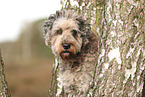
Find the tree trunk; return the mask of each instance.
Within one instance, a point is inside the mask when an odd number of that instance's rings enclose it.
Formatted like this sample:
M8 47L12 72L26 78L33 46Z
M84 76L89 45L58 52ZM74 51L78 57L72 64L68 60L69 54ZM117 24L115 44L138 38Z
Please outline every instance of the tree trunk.
M87 95L85 96L90 97L103 97L101 96L110 97L139 97L142 95L143 87L144 81L143 83L144 76L145 70L144 72L145 66L145 30L145 8L144 4L145 4L144 0L89 0L63 0L61 1L62 5L62 9L69 9L76 10L84 15L87 19L92 25L92 27L100 37L99 48L99 55L97 60L95 76L93 80L93 85L89 90ZM52 81L51 86L49 92L49 96L52 97L56 97L58 85L57 80L57 76L58 62L55 62L52 75ZM61 94L60 97L66 97L66 95Z
M4 63L2 58L1 49L0 50L0 88L1 86L0 91L0 97L11 97L10 93L8 92L8 88L7 83L5 78L4 67Z

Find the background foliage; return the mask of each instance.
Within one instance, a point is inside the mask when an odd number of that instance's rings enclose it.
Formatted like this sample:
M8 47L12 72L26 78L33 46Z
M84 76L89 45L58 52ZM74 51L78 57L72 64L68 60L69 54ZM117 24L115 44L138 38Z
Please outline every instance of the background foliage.
M51 73L53 61L53 56L50 49L46 46L45 45L42 27L45 19L41 19L43 20L39 20L32 23L28 23L24 25L25 27L21 30L22 34L20 35L18 40L14 42L8 42L0 43L0 47L2 51L4 61L5 65L5 69L6 79L8 83L8 87L11 93L11 96L14 97L45 97L48 93L49 85L51 77Z

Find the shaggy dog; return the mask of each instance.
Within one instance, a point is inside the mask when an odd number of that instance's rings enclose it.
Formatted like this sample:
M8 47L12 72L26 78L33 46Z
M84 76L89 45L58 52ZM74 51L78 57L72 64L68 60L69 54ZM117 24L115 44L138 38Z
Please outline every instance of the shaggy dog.
M64 10L62 11L57 11L56 14L51 15L45 23L44 27L45 33L45 42L47 46L50 46L55 56L59 61L59 75L58 73L59 93L60 93L62 89L63 88L67 94L71 96L72 95L85 94L88 90L91 84L91 82L93 78L97 59L98 38L92 31L90 25L82 16L77 13L73 11L68 10Z

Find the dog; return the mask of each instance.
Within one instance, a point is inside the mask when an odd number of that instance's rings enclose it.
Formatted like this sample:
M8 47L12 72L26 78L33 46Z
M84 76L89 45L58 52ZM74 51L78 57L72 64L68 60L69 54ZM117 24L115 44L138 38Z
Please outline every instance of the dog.
M49 16L48 20L45 21L44 27L45 37L45 41L46 45L51 47L52 51L55 56L56 59L59 60L59 64L58 69L59 67L58 73L59 71L58 78L57 77L59 86L58 95L61 94L63 88L65 93L69 95L70 96L74 95L76 96L80 94L86 95L85 94L89 89L91 85L91 82L93 79L95 68L97 64L98 42L99 39L97 35L91 30L91 26L83 16L78 14L77 12L69 10L60 10L62 11L57 11L56 14L53 14Z

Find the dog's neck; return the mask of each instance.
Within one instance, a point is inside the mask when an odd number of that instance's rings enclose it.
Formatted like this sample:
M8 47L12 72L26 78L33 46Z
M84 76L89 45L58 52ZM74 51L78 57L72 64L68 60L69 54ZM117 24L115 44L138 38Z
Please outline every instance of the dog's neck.
M81 61L82 59L80 51L79 53L72 57L71 58L70 60L65 61L61 58L59 58L59 63L63 69L68 69L73 70L77 68L81 65L82 62Z

